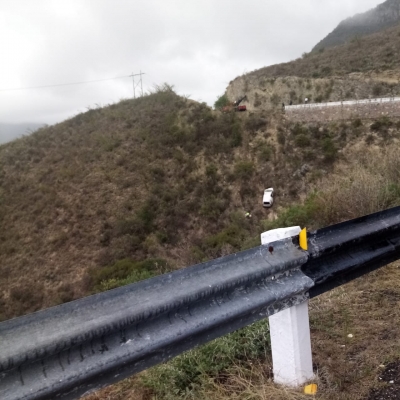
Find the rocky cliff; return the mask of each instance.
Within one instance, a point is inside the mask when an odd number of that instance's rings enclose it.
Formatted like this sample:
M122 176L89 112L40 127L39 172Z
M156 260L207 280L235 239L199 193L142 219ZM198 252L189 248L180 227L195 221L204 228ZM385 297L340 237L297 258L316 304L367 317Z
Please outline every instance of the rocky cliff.
M326 78L305 78L293 76L273 78L268 78L262 75L252 74L239 77L232 81L229 85L226 92L229 99L233 101L246 94L247 98L245 103L249 111L258 110L265 110L282 107L282 102L286 105L291 104L302 104L307 97L311 103L317 103L335 101L341 101L353 99L365 99L379 97L390 97L400 94L400 85L395 78L373 74L368 77L361 73L354 73L347 76Z

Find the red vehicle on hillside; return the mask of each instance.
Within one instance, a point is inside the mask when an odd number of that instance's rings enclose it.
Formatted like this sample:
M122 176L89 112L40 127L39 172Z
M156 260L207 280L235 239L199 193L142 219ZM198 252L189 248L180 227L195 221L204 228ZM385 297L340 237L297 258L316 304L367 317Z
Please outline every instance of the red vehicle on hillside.
M239 111L245 111L247 110L246 105L240 105L240 104L246 97L246 95L236 101L222 108L222 112Z

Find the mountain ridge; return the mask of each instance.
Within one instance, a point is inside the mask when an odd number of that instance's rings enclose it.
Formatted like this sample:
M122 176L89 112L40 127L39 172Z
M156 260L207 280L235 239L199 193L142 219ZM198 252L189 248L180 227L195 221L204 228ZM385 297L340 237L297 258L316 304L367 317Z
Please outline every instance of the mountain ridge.
M314 51L347 43L347 42L356 37L360 37L381 31L394 26L398 24L400 20L400 0L387 0L387 1L364 13L360 13L341 21L337 27L316 45L314 47L311 51Z
M312 102L336 101L373 98L378 97L392 97L400 94L400 48L399 44L400 26L395 26L384 31L361 37L341 45L303 54L301 58L288 62L261 68L238 77L231 81L226 90L226 94L229 100L233 101L246 93L247 97L246 104L250 110L264 110L290 103L297 104L303 102L306 97Z

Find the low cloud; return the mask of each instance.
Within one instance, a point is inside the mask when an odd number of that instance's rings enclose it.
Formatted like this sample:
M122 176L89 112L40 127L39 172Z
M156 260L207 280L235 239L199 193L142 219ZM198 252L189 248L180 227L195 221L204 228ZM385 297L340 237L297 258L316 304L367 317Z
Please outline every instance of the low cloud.
M3 91L10 88L38 86L116 77L144 71L143 81L145 90L150 90L153 85L167 82L175 86L177 92L212 105L218 95L223 93L230 80L241 74L269 65L294 59L309 50L343 19L359 12L363 12L379 4L380 0L289 0L285 2L259 1L243 2L236 0L169 1L151 0L144 2L129 2L121 0L37 0L33 2L29 0L2 0L0 17L0 50L2 57L0 68L0 122L15 123L25 121L44 123L55 123L95 105L105 105L133 96L131 78L79 85L14 91Z

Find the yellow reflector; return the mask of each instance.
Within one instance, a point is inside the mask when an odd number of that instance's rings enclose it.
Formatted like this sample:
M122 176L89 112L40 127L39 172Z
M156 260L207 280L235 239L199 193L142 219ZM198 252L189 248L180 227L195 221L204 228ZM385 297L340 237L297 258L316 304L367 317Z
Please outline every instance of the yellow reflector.
M308 250L307 239L307 229L305 228L300 232L299 237L299 242L300 246L302 249L307 251Z
M317 393L317 384L311 384L307 386L305 386L304 391L305 394L310 394L312 395Z

